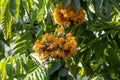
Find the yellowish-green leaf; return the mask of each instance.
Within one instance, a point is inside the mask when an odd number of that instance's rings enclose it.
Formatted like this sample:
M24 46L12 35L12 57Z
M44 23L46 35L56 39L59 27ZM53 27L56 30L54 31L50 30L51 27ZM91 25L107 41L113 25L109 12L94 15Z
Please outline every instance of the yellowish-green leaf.
M41 8L38 14L37 19L38 23L40 23L44 18L44 8L45 7Z
M0 23L1 23L6 9L7 3L8 5L9 0L0 0Z
M16 0L16 9L14 18L12 23L14 23L17 19L19 17L20 5L20 0Z

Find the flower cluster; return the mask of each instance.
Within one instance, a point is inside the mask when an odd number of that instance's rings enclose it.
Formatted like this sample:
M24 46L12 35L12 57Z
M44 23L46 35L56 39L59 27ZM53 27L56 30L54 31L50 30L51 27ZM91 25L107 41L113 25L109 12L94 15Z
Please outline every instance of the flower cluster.
M58 29L58 33L60 33L59 35L57 34L58 35L53 34L49 34L49 33L44 34L43 38L41 39L43 40L37 40L34 45L33 48L34 51L35 49L35 52L40 58L41 59L43 60L48 57L56 58L61 57L59 58L67 59L71 56L76 53L77 49L77 43L71 33L65 34L67 35L62 34L64 30L62 29Z
M63 7L62 2L58 4L54 10L53 16L55 21L55 23L56 23L63 26L69 26L71 23L72 21L74 25L77 26L84 22L85 18L85 13L83 8L81 6L79 12L75 10L75 9L72 3L71 3L64 9L63 9L62 5Z

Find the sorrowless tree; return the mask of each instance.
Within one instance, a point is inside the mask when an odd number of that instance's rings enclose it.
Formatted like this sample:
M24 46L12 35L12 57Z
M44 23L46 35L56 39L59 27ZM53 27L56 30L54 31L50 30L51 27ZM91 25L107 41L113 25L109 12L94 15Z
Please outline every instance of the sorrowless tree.
M119 80L120 78L120 38L120 0L1 0L0 3L0 61L0 79L3 80L25 79L34 80L79 80L85 77L90 80L94 79L99 80L103 79L108 80Z

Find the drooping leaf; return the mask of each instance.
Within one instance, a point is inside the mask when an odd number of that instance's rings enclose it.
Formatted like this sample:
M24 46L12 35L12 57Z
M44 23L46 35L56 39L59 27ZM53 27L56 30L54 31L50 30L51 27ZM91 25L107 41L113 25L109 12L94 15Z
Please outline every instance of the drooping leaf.
M16 43L15 47L14 48L14 49L24 46L26 44L26 40L23 40L23 41Z
M98 59L103 56L105 48L107 48L108 44L106 40L107 39L103 39L103 40L98 41L92 46L95 52L95 55L97 58Z
M67 80L74 80L72 76L68 75L66 76Z
M120 13L120 4L119 6L120 1L118 0L110 0L115 6L119 11Z
M11 37L11 32L12 20L10 11L9 6L10 8L10 2L8 2L8 4L6 6L5 13L4 11L4 16L2 17L4 17L2 21L2 28L3 26L2 30L3 30L5 34L5 38L7 39Z
M81 5L80 0L73 0L73 4L77 12L78 11L79 13Z
M42 0L37 0L39 1L38 6L40 10L43 6L44 4L44 1Z
M9 0L4 1L6 0L1 0L0 3L0 7L2 7L2 11L0 8L0 16L1 14L0 19L0 24L2 20L6 10L6 8L9 2Z
M23 46L18 48L17 48L14 53L15 54L19 53L23 53L26 52L27 48L27 46Z
M103 1L105 0L96 0L94 1L94 5L96 13L96 14L100 14L99 13L103 5Z
M52 62L52 64L50 66L49 71L48 69L48 74L51 75L60 68L61 64L59 63L61 62L56 61Z
M0 55L4 54L5 52L5 43L4 42L0 40Z
M45 75L47 74L43 74L46 73L42 71L45 71L41 68L45 68L41 66L42 67L38 67L31 72L32 73L27 74L24 80L36 80L37 78L41 80L45 80L49 77ZM37 72L37 73L36 74L36 72Z
M44 18L44 7L43 7L39 10L37 18L38 23L40 23Z
M66 67L62 69L61 69L59 73L59 76L64 77L68 74L69 69Z
M104 1L106 2L106 10L107 8L106 13L108 15L106 15L108 19L111 19L110 15L111 17L112 6L113 5L111 5L109 0Z
M107 49L107 54L109 54L105 56L105 60L107 61L110 66L110 68L116 73L114 74L120 75L119 73L120 69L119 71L120 64L118 63L120 63L120 59L118 55L118 51L117 53L115 49L108 48L110 49ZM113 53L114 53L114 54L113 55Z
M22 1L19 0L14 0L13 3L15 1L16 3L15 2L16 7L15 5L16 10L15 8L15 13L14 18L12 23L13 23L18 19L20 11L20 2Z
M36 36L40 41L42 39L43 31L44 33L44 28L42 26L41 29L40 27L37 33Z
M10 0L10 12L13 17L15 15L16 3L17 0Z
M13 79L13 70L11 62L9 62L6 64L6 68L7 74L9 77L9 79Z
M22 54L21 57L21 61L22 65L26 71L27 73L28 71L28 67L25 54Z
M63 9L64 9L70 4L71 0L65 0L63 3Z

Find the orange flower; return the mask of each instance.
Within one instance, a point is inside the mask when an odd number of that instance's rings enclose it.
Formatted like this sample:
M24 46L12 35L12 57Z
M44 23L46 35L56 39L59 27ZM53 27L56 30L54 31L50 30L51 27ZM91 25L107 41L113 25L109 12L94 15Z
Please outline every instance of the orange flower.
M71 33L69 33L65 35L60 37L60 36L56 34L57 35L53 34L45 33L47 34L44 34L42 39L41 41L39 40L36 41L33 47L33 50L35 50L35 53L41 58L39 59L43 59L42 60L47 58L48 57L57 58L61 57L59 58L67 59L73 55L77 52L77 43Z
M77 26L83 23L85 19L85 13L83 8L81 7L79 12L75 10L72 3L70 3L64 10L62 7L62 2L60 2L56 7L54 10L53 16L56 24L58 24L64 26L69 26L71 24L71 20L75 26Z
M54 51L51 52L51 57L52 57L56 58L57 56L56 52Z
M45 53L40 53L39 56L41 60L44 60L47 56L48 58L49 54L44 52Z
M65 32L64 31L64 27L61 27L57 29L58 34L61 33Z
M83 23L85 19L85 13L82 7L81 7L79 12L75 12L75 13L74 17L71 17L71 20L73 20L75 25L75 26L79 26L78 25Z
M56 23L60 25L67 26L71 25L69 24L71 23L67 20L69 19L63 16L65 15L61 12L62 8L62 3L58 4L58 5L54 10L54 14L53 14L55 22Z
M43 36L43 41L46 40L44 41L48 41L54 38L55 36L51 34L47 33Z

